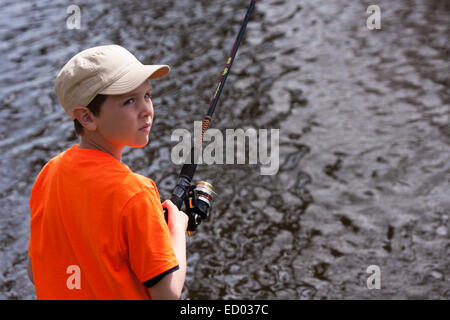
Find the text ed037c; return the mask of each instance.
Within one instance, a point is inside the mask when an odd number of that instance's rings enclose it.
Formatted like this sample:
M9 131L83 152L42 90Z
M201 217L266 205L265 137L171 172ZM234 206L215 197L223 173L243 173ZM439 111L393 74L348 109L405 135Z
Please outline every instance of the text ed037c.
M229 315L259 315L257 314L263 315L267 315L269 314L269 310L268 305L249 304L237 305L233 305L225 304L224 314Z

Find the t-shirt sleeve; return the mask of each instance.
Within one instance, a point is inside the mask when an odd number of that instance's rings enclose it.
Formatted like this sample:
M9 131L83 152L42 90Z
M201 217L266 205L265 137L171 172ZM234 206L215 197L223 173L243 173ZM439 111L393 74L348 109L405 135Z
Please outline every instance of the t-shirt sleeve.
M130 266L140 282L149 287L155 284L166 275L178 269L179 264L173 250L170 233L166 223L158 193L154 188L147 188L138 193L131 199L128 202L124 209L122 217L122 232L127 249Z
M30 233L28 249L28 254L29 258L33 259L34 250L34 246L39 247L40 235L41 228L39 227L40 225L44 208L45 198L45 194L43 188L46 184L49 170L53 163L53 159L48 162L44 166L39 173L32 188L32 191L30 197Z

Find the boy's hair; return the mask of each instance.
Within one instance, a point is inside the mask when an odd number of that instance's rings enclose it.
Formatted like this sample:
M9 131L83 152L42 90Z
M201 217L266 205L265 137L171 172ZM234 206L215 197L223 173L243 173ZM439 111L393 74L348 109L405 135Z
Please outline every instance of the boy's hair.
M107 95L98 94L86 107L94 114L92 115L98 116L100 113L102 104L104 103L107 97ZM74 119L74 128L77 135L80 136L84 133L83 127L77 119Z

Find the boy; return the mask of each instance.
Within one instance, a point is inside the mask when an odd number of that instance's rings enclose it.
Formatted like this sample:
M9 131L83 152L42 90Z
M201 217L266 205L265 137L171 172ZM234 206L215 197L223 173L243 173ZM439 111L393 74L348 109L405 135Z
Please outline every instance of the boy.
M168 200L161 204L157 188L152 180L132 172L120 159L124 146L140 148L146 145L154 116L149 79L161 78L170 71L167 65L143 65L128 50L116 45L95 47L85 50L72 57L58 74L55 85L55 92L65 111L74 122L76 132L81 138L80 145L75 145L50 160L40 172L33 187L30 202L31 213L28 274L35 286L37 299L180 299L186 272L186 242L187 216ZM165 222L163 208L168 208L169 224Z

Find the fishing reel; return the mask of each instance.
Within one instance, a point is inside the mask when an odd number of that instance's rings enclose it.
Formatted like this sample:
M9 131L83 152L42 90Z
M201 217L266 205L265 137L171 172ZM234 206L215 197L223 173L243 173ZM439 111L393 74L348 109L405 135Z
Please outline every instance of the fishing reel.
M180 209L184 200L185 208L185 212L188 216L188 225L187 230L190 236L194 232L195 232L199 224L204 220L209 220L213 196L216 194L213 187L210 183L203 181L198 181L195 185L190 183L188 179L181 177L170 200ZM166 222L167 220L167 214L166 216Z
M187 232L195 232L197 227L203 220L207 221L209 220L213 196L215 195L214 189L212 185L207 182L203 181L199 181L196 185L190 185L187 191L187 195L184 200L185 204L186 211L185 213L189 216Z

